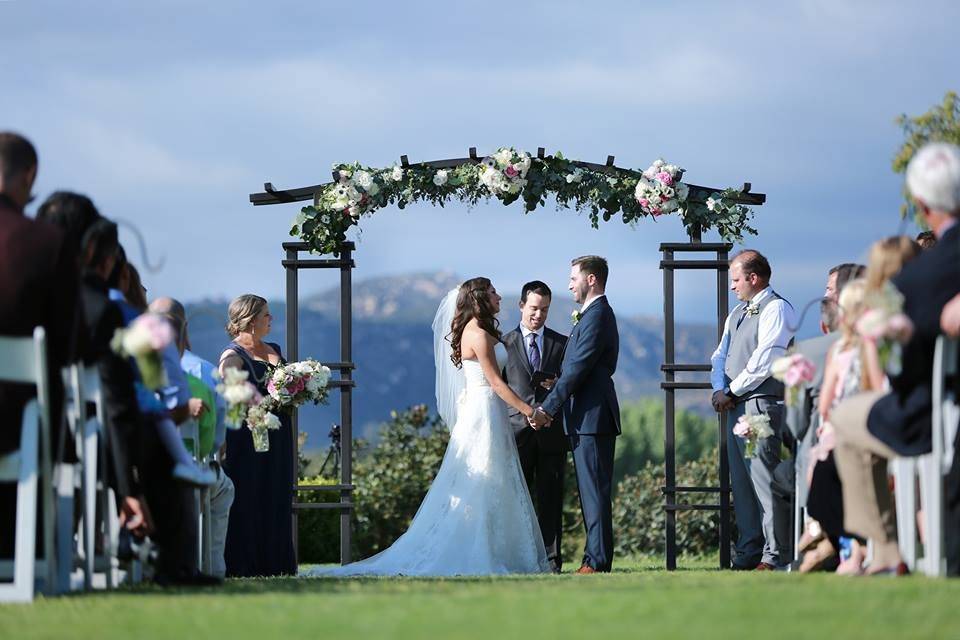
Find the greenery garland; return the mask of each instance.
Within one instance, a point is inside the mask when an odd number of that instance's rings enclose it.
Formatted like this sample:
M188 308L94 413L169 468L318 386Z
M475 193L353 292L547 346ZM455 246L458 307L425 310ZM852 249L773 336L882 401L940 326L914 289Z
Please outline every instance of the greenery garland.
M334 165L335 182L323 186L317 194L314 205L302 207L289 233L310 244L312 251L322 254L337 254L349 228L358 224L361 218L389 205L395 205L402 209L410 203L424 201L443 206L453 198L473 206L482 199L496 198L506 205L522 199L526 212L532 212L552 195L558 208L570 208L588 213L592 227L598 228L600 219L607 221L620 212L624 223L633 225L642 218L678 213L689 231L715 229L725 241L741 241L744 233L757 234L748 222L754 215L749 208L736 201L742 192L732 188L709 194L707 198L691 197L688 187L679 180L684 170L658 159L645 172L601 171L567 159L561 154L538 158L512 148L501 148L491 156L451 168L435 168L427 164L381 169L362 166L358 163Z

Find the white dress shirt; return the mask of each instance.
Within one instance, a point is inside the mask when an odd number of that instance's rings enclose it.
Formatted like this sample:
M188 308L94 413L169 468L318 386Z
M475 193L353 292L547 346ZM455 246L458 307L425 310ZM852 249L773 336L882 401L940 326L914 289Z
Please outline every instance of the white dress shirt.
M746 368L729 384L730 392L737 396L741 396L754 389L769 377L773 361L785 355L787 346L794 334L796 327L795 312L791 305L782 299L776 299L765 306L760 315L758 323L758 346L749 359ZM719 345L711 357L711 385L714 391L722 390L726 387L724 369L731 337L731 320L737 321L748 303L741 303L728 315ZM773 292L769 286L753 296L749 304L759 303Z
M535 335L537 346L539 350L541 359L541 368L544 356L543 337L545 325L536 331L532 331L529 329L521 322L520 327L523 339L524 349L529 361L530 355L530 335Z
M581 308L580 313L581 316L590 305L596 300L602 297L605 297L605 294L600 294L596 296L587 300Z

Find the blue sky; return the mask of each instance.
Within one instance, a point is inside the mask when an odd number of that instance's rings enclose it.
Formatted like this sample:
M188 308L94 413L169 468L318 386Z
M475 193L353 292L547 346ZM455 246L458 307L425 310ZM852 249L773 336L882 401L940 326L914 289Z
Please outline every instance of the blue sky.
M722 187L749 181L770 199L755 216L760 236L746 241L772 259L775 288L798 304L818 295L831 264L862 258L871 241L898 231L901 178L890 171L890 160L902 136L892 120L901 113L919 114L960 84L956 39L960 4L930 1L908 8L903 2L683 3L594 2L442 3L203 2L55 2L12 0L0 3L4 37L0 42L0 126L28 134L40 151L39 197L64 187L89 194L106 215L134 222L147 236L151 255L166 257L163 270L144 276L150 292L189 300L207 296L230 297L248 290L279 298L284 290L280 248L298 205L253 208L246 197L269 180L282 189L328 180L331 162L357 160L373 166L389 166L405 153L414 161L463 156L471 145L484 154L506 144L600 162L613 153L621 166L644 167L659 156L686 168L689 181ZM495 203L468 211L462 206L383 211L363 223L355 277L449 268L466 277L486 273L507 293L534 276L564 288L570 256L599 252L611 260L610 298L621 314L662 313L658 242L684 239L679 220L647 222L632 230L615 221L594 232L584 217L547 208L524 217L521 206ZM682 317L710 319L713 309L709 275L685 273L679 288ZM333 274L305 274L305 294L335 285Z

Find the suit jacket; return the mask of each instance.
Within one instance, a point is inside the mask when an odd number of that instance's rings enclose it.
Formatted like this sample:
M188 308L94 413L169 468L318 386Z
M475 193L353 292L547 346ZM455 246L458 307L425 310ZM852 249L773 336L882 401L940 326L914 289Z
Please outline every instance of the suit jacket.
M77 304L78 286L76 257L64 241L64 234L54 226L28 218L4 195L0 193L0 336L30 336L37 325L45 328L47 339L48 364L50 375L52 441L56 442L62 421L63 391L61 368L73 360L79 317ZM29 386L0 383L0 454L17 449L20 442L22 411L27 401L35 395L35 390Z
M945 304L960 292L960 223L945 232L936 245L910 262L891 280L904 297L904 312L913 322L915 330L911 339L903 348L901 373L890 378L892 391L879 399L869 411L868 430L899 454L909 456L922 454L931 451L932 387L932 373L936 338L940 335L940 315Z
M140 449L139 436L143 425L134 385L135 375L130 360L120 356L111 349L110 342L116 329L124 327L124 319L120 308L109 300L107 284L95 275L87 273L83 278L81 297L85 323L83 356L85 363L97 366L105 408L105 419L110 441L111 480L119 498L139 494L140 490L133 471Z
M519 327L502 336L508 356L506 365L503 369L502 376L513 391L526 402L532 406L537 406L547 397L548 391L539 385L535 387L532 382L533 372L520 328ZM522 446L532 438L536 439L537 443L542 450L558 453L568 450L569 442L564 432L562 416L558 416L549 427L537 431L531 428L522 414L510 407L510 420L516 434L518 446ZM541 356L541 371L560 374L567 337L557 332L545 327L543 335L543 352Z
M568 435L619 435L621 431L619 405L612 377L616 370L619 348L619 336L615 315L606 298L602 296L591 303L582 314L579 321L574 327L569 338L561 367L561 376L542 404L544 410L553 417L564 411L565 430Z

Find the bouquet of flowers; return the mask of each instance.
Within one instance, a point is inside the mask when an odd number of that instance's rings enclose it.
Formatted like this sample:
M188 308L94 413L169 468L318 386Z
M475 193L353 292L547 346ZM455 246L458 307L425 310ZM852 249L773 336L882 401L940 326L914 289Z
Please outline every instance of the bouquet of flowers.
M677 211L683 212L683 208L689 193L688 187L679 181L682 169L675 165L667 164L663 159L657 159L649 168L644 171L635 189L635 197L644 212L655 217Z
M756 448L759 440L774 435L770 425L770 420L768 416L764 414L758 415L741 415L732 432L745 440L745 458L752 458L756 457Z
M155 390L167 385L167 380L162 361L161 351L170 345L174 339L173 329L165 319L156 314L145 313L133 320L128 327L116 330L111 342L111 348L121 356L134 358L144 384L148 389Z
M864 339L876 344L881 364L886 371L894 375L900 374L901 368L901 345L909 340L913 333L914 328L912 322L903 312L903 297L889 281L880 291L868 295L866 301L866 309L856 323L856 331Z
M312 359L307 359L302 361L294 362L274 368L270 374L267 384L268 397L266 401L270 403L272 409L285 410L291 410L309 401L317 404L326 402L328 393L328 385L331 373L329 368Z
M260 403L262 398L256 387L248 380L248 371L230 367L225 370L225 375L215 389L224 399L227 406L225 424L235 429L240 428L247 416L248 411L251 407Z
M254 449L257 452L265 452L269 451L269 438L268 431L280 429L281 424L279 419L271 410L269 397L260 402L249 407L246 416L246 423L252 434Z
M790 406L796 405L799 395L799 390L801 383L812 382L816 369L815 365L801 354L797 353L774 360L772 366L772 376L785 384L785 403Z
M481 172L479 177L480 181L492 195L501 198L518 194L526 184L526 176L531 164L531 156L525 152L516 150L512 148L501 148L496 153L483 159Z

